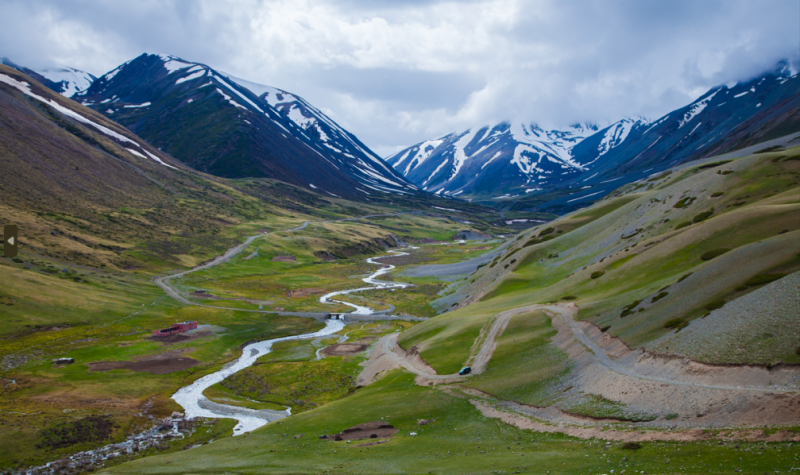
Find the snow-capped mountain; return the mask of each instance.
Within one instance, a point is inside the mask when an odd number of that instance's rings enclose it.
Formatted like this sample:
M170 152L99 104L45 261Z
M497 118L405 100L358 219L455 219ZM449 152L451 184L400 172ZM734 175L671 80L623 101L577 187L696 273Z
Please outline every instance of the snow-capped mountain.
M573 156L572 149L588 137L597 134L598 126L591 124L576 124L565 130L545 130L534 124L504 122L447 135L438 139L420 143L388 157L387 161L411 181L427 191L453 196L484 195L501 196L538 191L563 182L582 173L604 154L623 143L632 130L638 129L649 123L644 119L624 119L603 130L604 139L594 155Z
M426 190L446 195L481 199L492 198L517 197L560 189L570 191L564 197L549 201L546 206L566 210L586 205L620 186L694 159L716 155L800 131L800 79L790 71L786 63L779 63L774 69L752 80L730 86L716 86L691 103L652 122L642 118L626 118L600 130L596 127L572 127L562 131L545 131L533 125L503 123L420 143L387 158L388 162L411 181Z
M786 64L779 64L775 69L752 80L730 86L720 86L713 88L691 103L667 114L641 130L634 131L623 144L604 156L592 170L598 176L587 181L591 183L603 178L619 177L644 171L652 173L695 159L716 155L800 131L800 80L796 74L792 75ZM578 155L587 153L594 145L597 140L587 139L572 151Z
M17 65L7 58L0 58L0 63L4 64L25 73L43 84L49 88L67 97L71 97L77 93L88 88L96 77L89 73L74 68L64 67L55 67L51 68L34 70L23 66Z
M216 175L231 178L266 177L280 180L336 196L350 197L389 193L419 193L417 189L356 138L302 98L282 90L242 80L199 63L190 62L173 56L143 54L97 79L90 88L76 95L75 99L124 125L153 144L196 169Z

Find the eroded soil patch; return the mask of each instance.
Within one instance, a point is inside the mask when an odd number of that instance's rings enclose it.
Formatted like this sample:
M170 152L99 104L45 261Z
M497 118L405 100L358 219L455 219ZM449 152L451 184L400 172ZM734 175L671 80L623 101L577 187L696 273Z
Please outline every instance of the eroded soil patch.
M184 349L180 350L172 350L154 355L152 355L133 361L122 361L100 362L89 363L89 370L99 372L117 369L126 369L138 372L147 372L153 374L162 375L190 368L200 364L200 361L188 357L178 356L189 349Z
M303 288L294 290L288 292L288 297L293 298L302 298L325 293L326 291L320 288Z
M357 342L351 343L340 343L329 346L322 350L322 353L327 356L345 356L358 354L366 350L369 346L369 344Z
M179 333L166 336L153 336L146 338L149 340L159 342L166 346L172 345L178 343L186 342L213 335L212 331L204 330Z
M392 425L382 421L369 421L371 422L362 423L344 430L339 434L334 435L332 438L337 441L346 440L356 440L380 438L386 438L391 437L400 431Z

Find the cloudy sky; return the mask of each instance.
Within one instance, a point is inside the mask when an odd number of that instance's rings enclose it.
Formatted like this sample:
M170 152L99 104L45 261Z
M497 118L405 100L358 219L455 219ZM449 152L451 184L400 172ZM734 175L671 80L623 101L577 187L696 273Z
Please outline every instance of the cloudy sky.
M0 0L0 54L32 68L66 64L99 75L144 52L173 54L252 81L282 88L307 98L383 156L417 142L470 127L505 120L521 120L555 128L586 120L603 124L637 114L653 119L688 103L713 86L752 77L788 57L796 70L800 57L800 0L580 0L568 1L462 0L458 2L413 0L129 0Z

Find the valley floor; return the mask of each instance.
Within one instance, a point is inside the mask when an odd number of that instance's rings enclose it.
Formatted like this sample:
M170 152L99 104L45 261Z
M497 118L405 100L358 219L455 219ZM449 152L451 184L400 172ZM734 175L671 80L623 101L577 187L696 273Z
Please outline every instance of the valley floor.
M8 355L26 356L6 373L19 376L0 400L15 430L0 433L11 449L41 457L48 445L63 456L84 446L68 443L76 418L56 410L81 399L86 416L97 412L101 398L121 423L125 413L141 412L117 437L180 408L167 398L176 390L236 359L247 342L316 331L322 324L290 315L347 312L348 306L321 304L322 294L354 288L375 267L365 263L356 243L386 239L383 229L413 229L417 248L405 256L385 258L399 268L380 278L414 283L407 289L384 288L347 296L347 300L407 319L352 321L338 334L276 344L271 353L202 393L212 402L252 410L292 410L293 415L238 437L230 437L230 423L212 420L185 431L178 440L121 456L127 463L103 468L103 473L754 473L800 470L800 370L795 353L799 279L798 162L799 151L709 164L658 176L590 208L501 241L459 243L446 240L460 225L408 215L378 216L363 224L312 222L254 238L207 265L156 279L160 288L121 275L97 292L126 288L143 294L109 316L97 330L52 329L4 342ZM162 346L144 337L146 326L178 319L202 320L199 337ZM92 370L97 363L138 363L155 358L191 358L197 364L159 377L126 369ZM43 359L57 353L74 357L78 364L55 368ZM340 437L360 426L380 428L373 438ZM34 431L22 429L20 412L37 416ZM467 377L457 374L464 365L473 368Z

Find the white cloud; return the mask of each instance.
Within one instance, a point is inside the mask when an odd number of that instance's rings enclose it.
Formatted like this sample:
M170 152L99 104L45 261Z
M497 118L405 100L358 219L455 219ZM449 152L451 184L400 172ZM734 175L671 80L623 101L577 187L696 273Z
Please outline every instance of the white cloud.
M239 1L227 0L110 2L99 0L43 0L34 3L20 0L4 0L0 5L0 15L7 20L0 34L1 53L24 65L64 64L100 75L145 51L173 54L229 72L236 76L290 90L323 109L381 154L438 135L504 119L535 121L545 126L560 126L580 121L606 122L630 115L659 116L696 98L712 86L755 75L786 56L797 62L800 49L800 3L795 0L737 0L645 2L639 0L527 1L516 0L450 1L393 0L383 2L355 0Z

